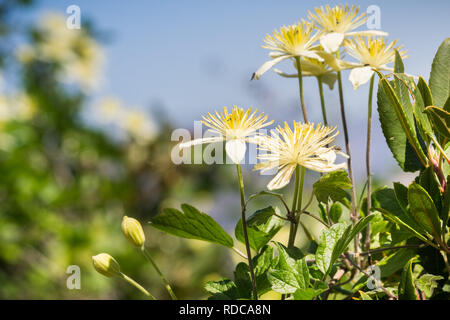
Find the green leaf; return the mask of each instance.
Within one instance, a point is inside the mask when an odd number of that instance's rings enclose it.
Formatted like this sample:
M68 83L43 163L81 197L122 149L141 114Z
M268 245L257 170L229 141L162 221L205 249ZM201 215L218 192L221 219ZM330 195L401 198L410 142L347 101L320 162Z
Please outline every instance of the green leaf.
M311 300L315 297L329 289L328 288L328 285L325 283L321 281L316 281L314 284L313 288L299 289L298 290L294 292L293 296L294 300Z
M341 254L345 252L350 243L362 230L366 228L370 221L374 219L376 215L370 215L361 219L353 226L346 227L347 228L342 236L336 243L332 256L333 263L338 259Z
M362 291L359 291L359 293L362 301L363 300L373 300L368 294Z
M441 194L440 187L440 183L436 175L432 166L429 166L419 174L419 184L425 189L432 199L435 205L438 212L441 212L442 208Z
M256 284L258 295L262 295L271 289L271 284L268 279L267 274L270 268L274 266L275 261L273 255L273 248L267 245L262 248L259 254L253 257L252 261L256 280Z
M420 76L417 84L417 88L420 92L422 99L423 102L425 107L434 105L432 96L431 91L424 79Z
M309 287L310 277L308 267L305 258L297 259L281 244L277 243L279 255L278 263L276 267L268 271L268 279L271 284L272 290L282 294L293 293L297 291L297 289L305 289Z
M408 202L407 193L408 195L408 188L402 184L397 182L393 182L395 197L397 201L398 205L400 205L402 210L405 212L407 212Z
M324 203L328 203L330 198L333 202L339 201L345 205L348 205L348 195L345 189L351 189L351 184L346 171L342 170L338 170L324 175L313 185L313 190L316 197L320 202Z
M413 172L423 168L423 163L426 163L426 157L421 147L415 131L412 107L409 98L408 89L403 82L397 79L390 82L383 78L379 81L377 99L378 111L382 130L388 145L395 159L403 170Z
M419 81L414 91L414 96L413 113L418 125L420 132L421 136L425 138L429 143L429 137L433 134L433 130L430 122L427 115L424 113L425 107L433 105L432 100L431 91L426 83L423 78L419 77Z
M425 293L426 298L430 298L433 294L434 289L438 287L438 285L437 281L444 279L444 277L430 274L425 274L420 277L420 278L416 279L415 284L419 290L420 290Z
M315 258L317 266L323 274L327 274L334 261L332 260L333 256L333 251L337 242L343 235L347 227L347 225L343 223L336 223L331 227L323 231L321 235L320 243L316 251Z
M408 261L406 265L404 266L399 285L398 290L398 294L399 300L417 300L416 290L414 284L413 274L412 271L412 263L415 258L413 258Z
M401 56L398 51L399 50L395 50L395 54L394 69L394 73L404 73L404 64L402 60Z
M248 218L247 219L247 230L249 241L250 247L255 250L258 251L271 240L282 227L283 221L275 215L277 210L271 206L257 211ZM237 224L235 228L235 236L240 242L245 243L244 235L243 232L242 219L240 219Z
M250 299L252 296L252 285L249 267L246 263L240 262L242 263L238 263L234 272L234 281L237 288L239 298L246 299Z
M410 259L416 256L416 252L412 249L404 248L405 249L400 249L389 255L375 264L380 268L380 279L385 279L383 278L389 277L399 270L401 270ZM368 277L362 274L361 273L361 277L354 286L354 290L358 290L366 286Z
M233 281L227 279L223 279L219 281L210 281L205 284L205 290L214 295L208 299L215 300L215 299L222 300L234 300L239 298L237 288Z
M426 191L418 183L414 183L409 186L408 191L408 197L410 208L410 212L415 221L429 233L435 237L435 239L439 239L441 232L441 222L437 211L432 199Z
M156 216L151 220L151 226L165 232L182 238L202 240L223 245L230 248L233 247L233 240L222 228L215 220L208 215L199 211L194 207L187 204L182 204L181 208L183 212L175 209L169 208L163 210L163 213Z
M348 226L342 222L334 225L328 229L323 231L320 244L316 252L316 263L320 271L322 271L325 275L328 274L333 264L347 248L350 243L355 237L359 233L363 230L374 217L374 215L370 215L360 220L355 226Z
M402 207L397 199L396 194L393 189L384 187L375 191L372 196L373 200L373 208L378 211L382 213L386 218L395 223L405 230L423 241L427 241L427 238L424 236L425 230L418 224L415 221L409 214L406 210L406 208ZM403 192L404 192L403 188L397 185L397 190L399 197L403 198L404 196ZM404 203L404 199L400 203Z
M435 105L440 107L444 106L447 99L450 95L450 38L446 38L440 46L433 60L430 76L429 84L431 90Z
M435 129L439 134L447 139L450 139L450 113L445 110L438 107L432 106L428 106L424 110L433 124L433 129Z
M335 223L338 223L342 215L342 207L338 204L340 203L333 203L330 208L330 212L329 210L331 220Z

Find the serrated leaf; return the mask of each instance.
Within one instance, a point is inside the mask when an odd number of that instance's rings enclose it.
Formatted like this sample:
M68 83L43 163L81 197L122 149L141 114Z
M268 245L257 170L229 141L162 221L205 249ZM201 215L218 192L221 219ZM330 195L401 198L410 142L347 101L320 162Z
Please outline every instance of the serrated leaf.
M351 189L351 184L350 180L346 171L342 170L338 170L324 175L313 185L313 190L316 197L320 202L324 203L328 203L330 198L333 202L339 201L345 205L348 205L348 193L344 190Z
M338 223L327 229L323 231L321 237L320 242L315 255L316 264L319 269L323 274L327 274L331 266L334 261L332 261L333 257L333 251L337 242L343 235L347 227L347 225L343 223Z
M247 219L247 230L249 241L250 247L255 250L258 251L270 241L277 233L281 228L283 224L283 221L275 215L277 211L271 206L257 211L249 217ZM240 242L245 243L242 224L242 219L240 219L237 224L235 228L235 236Z
M444 279L444 277L430 274L425 274L420 277L420 278L416 279L415 284L419 290L420 290L425 293L426 298L430 298L433 294L434 289L438 287L438 285L437 281Z
M442 107L445 103L447 99L450 95L450 38L446 38L440 46L433 60L431 71L430 75L429 84L431 90L435 105Z
M377 96L377 101L379 117L383 133L387 143L394 157L401 168L405 171L409 171L413 172L423 168L423 163L426 163L426 157L422 150L413 125L413 113L406 86L399 80L388 81L384 79L380 79Z
M170 208L164 209L162 213L154 217L151 221L151 226L165 232L182 238L202 240L223 245L230 248L233 247L233 240L213 218L206 214L199 211L194 207L187 204L182 204L181 206L182 212L178 210Z
M399 285L398 290L398 296L399 300L417 300L417 296L416 291L414 284L414 282L412 270L412 262L416 259L414 258L413 258L408 261L406 265L404 266Z
M445 139L450 139L450 113L445 110L435 106L428 106L424 110L428 116L433 125L433 129L435 129L441 136L447 138Z
M272 290L282 294L293 293L299 289L306 289L309 285L310 281L309 270L305 258L299 259L295 259L289 251L281 244L277 243L279 255L277 267L270 270L267 275L268 279L271 284Z
M408 198L410 209L411 215L416 222L436 239L440 239L441 229L441 222L439 218L439 215L433 202L433 201L427 192L418 183L414 183L409 186L408 191Z
M218 299L222 300L227 299L234 300L239 298L238 293L238 291L234 282L228 279L223 279L219 281L210 281L205 284L205 290L214 295L209 299Z
M271 289L271 285L267 277L267 272L268 274L269 269L273 267L276 261L274 260L273 253L273 248L267 245L262 248L259 254L253 257L252 261L256 280L256 284L258 295L262 295Z

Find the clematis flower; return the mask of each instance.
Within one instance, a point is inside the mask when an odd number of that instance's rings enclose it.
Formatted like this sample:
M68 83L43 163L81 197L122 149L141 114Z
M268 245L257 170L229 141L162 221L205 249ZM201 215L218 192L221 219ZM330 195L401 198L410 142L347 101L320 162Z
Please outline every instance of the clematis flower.
M372 35L387 36L388 34L384 32L375 30L357 31L352 31L365 23L367 19L364 13L358 16L359 7L344 5L339 5L332 8L328 5L324 7L315 8L315 14L309 11L309 19L315 23L317 28L321 31L320 43L326 52L331 53L338 51L339 48L346 37L353 36L363 36Z
M354 69L350 72L349 79L353 85L355 91L359 86L368 82L374 73L374 69L381 71L386 71L393 72L393 69L386 65L395 61L395 50L399 51L402 58L406 58L406 50L400 51L403 46L394 47L397 42L396 40L388 44L386 38L375 38L368 36L370 37L357 37L351 40L347 40L345 43L346 50L348 54L360 61L360 66Z
M319 124L315 127L313 123L303 124L293 121L293 131L285 121L284 126L278 126L276 130L272 130L270 135L261 137L258 142L259 150L267 152L257 156L262 161L254 166L254 170L260 170L261 173L272 169L277 168L278 172L266 187L270 190L279 189L288 184L297 166L302 166L309 169L320 172L329 172L346 167L346 163L334 164L337 154L347 157L347 155L339 151L339 148L332 146L328 146L338 134L335 129Z
M272 59L266 62L253 74L252 79L259 79L261 75L277 64L286 59L298 57L307 57L323 61L323 58L317 54L318 47L313 45L319 38L319 32L314 33L314 26L310 23L303 20L293 25L281 27L279 31L275 30L272 35L267 34L264 40L265 44L262 48L273 50L268 54Z
M314 76L320 79L329 86L330 90L333 89L334 84L337 79L337 76L333 69L324 61L319 61L315 59L305 58L300 61L301 67L302 76ZM294 66L297 71L297 73L293 74L287 74L277 69L273 69L276 73L283 77L290 78L298 78L298 71L298 67L296 62L294 62Z
M259 129L271 125L274 120L267 122L268 116L263 113L258 114L258 109L252 112L251 108L245 110L234 105L230 114L225 106L220 115L216 110L215 115L209 113L204 117L202 123L210 128L209 130L219 135L217 136L197 139L186 142L179 145L180 148L187 148L198 144L211 143L226 141L225 146L226 153L234 163L239 164L245 156L247 142L251 143L255 143L255 135Z

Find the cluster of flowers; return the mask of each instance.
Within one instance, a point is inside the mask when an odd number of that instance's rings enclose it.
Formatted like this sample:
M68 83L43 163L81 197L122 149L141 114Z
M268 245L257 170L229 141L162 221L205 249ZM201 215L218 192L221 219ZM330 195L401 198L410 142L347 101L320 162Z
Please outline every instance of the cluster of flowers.
M315 13L309 12L309 21L304 20L292 25L284 26L265 37L263 48L270 50L270 60L264 63L253 75L252 79L258 79L267 71L284 60L292 60L297 73L289 74L274 68L280 76L298 78L305 76L315 76L332 88L337 78L336 73L346 69L352 69L349 78L355 89L367 82L373 77L375 71L394 71L386 65L395 61L395 50L400 50L395 41L388 43L385 37L387 33L378 30L352 31L365 23L367 18L364 13L358 15L359 8L339 5L332 8L328 6L315 9ZM345 163L335 163L337 153L348 158L339 148L330 145L338 133L337 129L326 125L309 123L304 112L305 123L294 122L291 128L287 122L270 131L270 135L263 135L256 132L261 128L271 125L273 121L267 122L267 116L251 109L246 110L234 106L230 113L225 106L223 113L208 114L201 122L210 128L217 136L193 140L179 144L182 149L198 144L225 141L226 153L234 163L239 164L245 156L246 143L255 143L264 154L257 156L260 161L254 168L263 172L276 168L280 170L267 186L269 190L280 189L288 184L298 165L319 172L328 172L347 167ZM356 63L339 59L341 46L351 56L358 60ZM405 58L405 51L399 51L401 56Z

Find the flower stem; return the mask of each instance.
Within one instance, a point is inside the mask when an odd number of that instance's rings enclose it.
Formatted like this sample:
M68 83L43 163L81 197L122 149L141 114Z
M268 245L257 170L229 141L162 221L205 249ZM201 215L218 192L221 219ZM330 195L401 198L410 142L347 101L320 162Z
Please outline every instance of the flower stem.
M373 98L374 76L376 75L372 75L370 82L369 93L368 107L367 130L366 156L367 185L367 215L371 214L370 213L371 207L371 176L370 157L371 137L372 115L372 102ZM370 250L370 223L369 223L366 230L365 250Z
M152 295L144 288L138 283L134 280L126 275L122 273L120 273L119 276L126 281L135 287L140 291L147 296L152 300L158 300Z
M321 108L323 117L324 125L327 126L328 126L328 124L326 112L324 97L323 90L323 84L320 76L318 77L317 77L319 89L321 105Z
M351 189L351 218L354 225L358 221L359 217L358 213L356 209L356 195L354 179L353 175L352 160L349 138L345 109L343 93L342 80L341 71L338 71L337 74L338 78L338 82L339 96L341 116L343 125L344 136L346 147L346 152L349 157L348 160L348 168L349 176L352 188ZM354 240L355 252L359 252L359 240L357 235ZM339 59L341 54L337 50L337 58Z
M309 122L308 119L306 111L306 108L304 100L303 89L302 72L301 68L300 57L296 56L298 57L295 57L296 62L298 71L299 91L300 95L300 100L302 112L303 114L304 122L307 123Z
M297 166L295 170L295 180L294 193L291 211L289 213L291 216L292 214L295 219L295 213L297 208L297 204L299 187L299 166ZM296 223L291 222L290 227L288 245L289 248L293 246L295 240L293 236L295 233L295 227Z
M296 174L296 181L297 197L296 204L293 204L293 210L292 212L295 216L295 220L298 222L294 224L291 224L291 233L289 239L288 247L292 247L294 245L297 232L298 228L299 221L301 213L303 193L304 184L305 176L305 167L301 166L300 175L300 179L298 179L298 174ZM296 171L297 171L299 167L297 167ZM298 211L298 214L296 214L296 211Z
M247 225L245 212L246 210L244 190L244 186L241 167L240 164L236 164L237 168L237 172L239 183L241 203L241 208L242 220L243 232L246 248L248 262L252 285L253 293L254 300L258 300L258 297L256 285L256 281L253 268L251 253L248 236L247 229Z
M142 246L141 249L141 251L143 254L152 265L165 285L166 288L169 293L170 297L171 295L172 300L178 300L166 278L164 276L160 270L151 256L149 252L145 247L146 246Z

